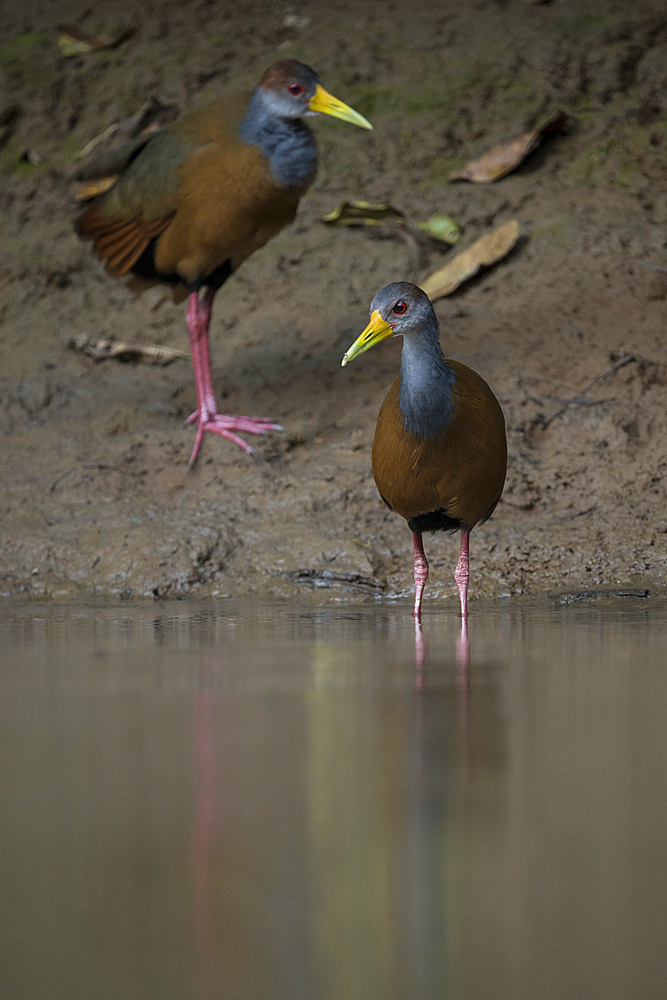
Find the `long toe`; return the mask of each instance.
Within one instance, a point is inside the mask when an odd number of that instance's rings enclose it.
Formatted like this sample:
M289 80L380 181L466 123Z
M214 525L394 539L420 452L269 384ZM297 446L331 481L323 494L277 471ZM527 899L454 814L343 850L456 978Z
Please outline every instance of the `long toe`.
M188 465L191 469L198 456L204 433L209 432L225 438L238 446L249 455L256 456L255 450L244 440L238 436L238 432L262 435L272 432L283 432L284 428L280 425L275 423L269 418L260 418L220 414L202 415L198 409L186 419L186 424L197 423L195 443Z
M274 422L269 418L259 418L243 416L231 416L217 413L213 419L216 425L226 430L243 431L247 433L261 434L265 434L271 431L280 432L284 432L284 427Z

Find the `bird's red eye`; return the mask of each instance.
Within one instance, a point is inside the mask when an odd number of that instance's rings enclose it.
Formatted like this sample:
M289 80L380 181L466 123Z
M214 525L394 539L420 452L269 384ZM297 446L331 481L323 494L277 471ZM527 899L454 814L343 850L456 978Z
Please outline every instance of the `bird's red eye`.
M403 314L407 311L408 307L407 303L403 300L399 300L393 307L392 312L399 315Z
M298 82L294 81L288 84L287 91L293 96L299 96L304 93L304 86Z

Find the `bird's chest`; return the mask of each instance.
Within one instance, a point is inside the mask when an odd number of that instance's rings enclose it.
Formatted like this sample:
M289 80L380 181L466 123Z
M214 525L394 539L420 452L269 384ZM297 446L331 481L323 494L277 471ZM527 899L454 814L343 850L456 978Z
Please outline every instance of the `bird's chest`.
M188 186L185 208L191 207L199 228L208 228L211 232L224 230L228 226L253 226L266 217L289 210L297 204L300 192L286 191L276 182L267 159L254 147L240 146L233 158L225 151L216 155L216 151L205 151L201 156L195 173L196 184Z
M443 506L438 484L442 477L443 468L452 467L451 444L456 438L445 431L437 440L429 440L408 431L398 401L399 380L391 389L380 410L373 442L372 455L373 474L379 491L384 500L398 513L407 518Z
M161 266L166 269L170 266L188 278L209 273L229 259L234 268L285 226L293 221L301 191L283 191L275 181L266 158L255 147L239 144L231 150L212 147L202 150L183 168L180 203L173 223L162 239L158 252Z

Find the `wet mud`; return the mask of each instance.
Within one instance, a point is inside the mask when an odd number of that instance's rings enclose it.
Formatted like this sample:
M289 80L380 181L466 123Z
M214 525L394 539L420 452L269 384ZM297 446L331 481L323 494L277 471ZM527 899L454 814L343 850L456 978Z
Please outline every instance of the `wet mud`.
M408 594L412 584L412 540L405 523L382 507L370 473L370 445L379 404L397 372L401 345L389 342L341 370L341 356L365 325L370 299L389 280L422 279L446 261L446 250L423 238L413 245L390 228L332 228L320 222L344 198L391 202L413 225L437 213L452 216L463 230L461 249L492 227L517 217L523 236L509 258L437 305L444 352L481 372L501 399L508 425L509 467L506 490L492 520L471 538L471 597L623 586L661 588L667 564L666 349L667 267L667 22L662 3L552 3L301 4L295 17L270 3L147 3L138 16L135 35L117 47L66 60L57 50L57 24L73 21L86 31L114 31L134 17L136 6L120 0L97 10L75 1L8 8L0 30L0 214L0 592L62 598L94 594L151 597L297 593L320 588L342 597ZM314 123L322 160L318 181L302 201L296 223L247 261L216 299L212 327L213 378L225 411L275 417L287 431L258 441L255 461L227 442L207 437L195 470L186 471L194 432L183 423L196 404L189 360L167 366L91 360L68 347L72 337L121 339L188 349L183 310L160 288L139 296L108 276L73 232L72 172L78 151L110 125L136 112L154 94L184 109L257 78L268 64L288 54L315 66L327 88L374 121L371 134L332 120ZM447 184L449 172L560 110L569 115L566 133L548 139L518 170L492 185ZM456 538L426 538L432 568L425 601L455 595Z

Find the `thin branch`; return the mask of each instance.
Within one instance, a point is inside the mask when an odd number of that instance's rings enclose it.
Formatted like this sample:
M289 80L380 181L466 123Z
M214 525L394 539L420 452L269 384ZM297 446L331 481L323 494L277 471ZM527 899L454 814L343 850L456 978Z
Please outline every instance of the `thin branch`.
M636 354L629 354L622 357L609 368L596 377L582 390L574 397L566 401L562 407L558 410L547 420L542 423L542 429L546 430L554 420L561 416L571 405L583 403L582 397L586 396L590 390L607 377L629 364L639 360Z
M651 263L637 260L635 263L640 266L649 269L662 273L667 274L667 267L663 267L652 264Z
M61 480L67 476L72 472L76 470L76 466L66 470L59 475L45 492L54 492L57 486Z

